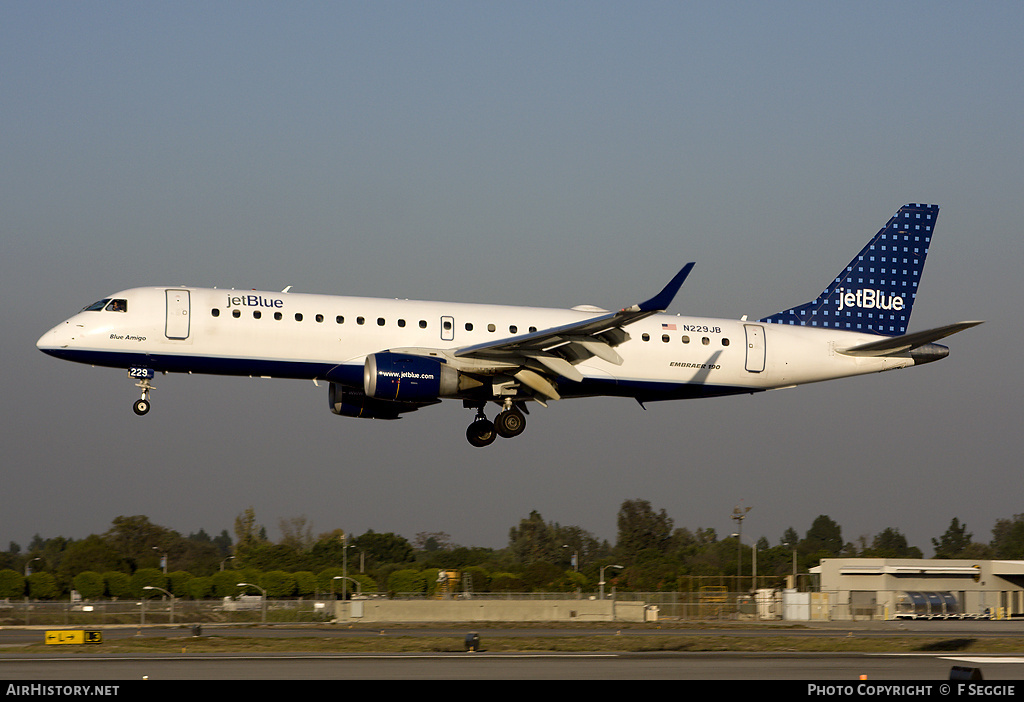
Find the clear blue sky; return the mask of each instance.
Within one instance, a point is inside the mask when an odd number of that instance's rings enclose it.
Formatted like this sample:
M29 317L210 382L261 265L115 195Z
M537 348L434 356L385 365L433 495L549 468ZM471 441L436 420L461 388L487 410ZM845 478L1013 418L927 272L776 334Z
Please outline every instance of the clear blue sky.
M1019 486L1022 447L1019 307L1024 249L1019 212L1024 176L1023 4L1016 2L326 2L102 3L2 1L0 5L0 277L7 298L0 393L3 482L0 542L101 533L119 515L141 514L180 532L219 532L249 505L276 539L278 519L305 515L318 531L445 531L463 545L503 547L509 528L532 511L614 541L616 510L624 499L645 498L681 526L731 532L734 505L752 506L743 533L778 541L787 526L803 534L820 513L838 521L848 542L895 526L925 552L956 516L983 542L997 519L1024 512ZM158 378L151 415L139 420L130 410L137 391L121 371L65 364L36 351L39 334L95 299L131 286L180 284L554 306L629 304L652 295L688 260L698 264L670 311L722 317L764 316L811 299L902 203L920 201L942 206L911 330L967 319L988 323L949 340L950 358L923 368L748 397L639 406L628 400L594 399L534 409L526 435L476 451L463 438L472 413L451 402L393 423L345 419L329 414L325 388L299 382L171 376Z

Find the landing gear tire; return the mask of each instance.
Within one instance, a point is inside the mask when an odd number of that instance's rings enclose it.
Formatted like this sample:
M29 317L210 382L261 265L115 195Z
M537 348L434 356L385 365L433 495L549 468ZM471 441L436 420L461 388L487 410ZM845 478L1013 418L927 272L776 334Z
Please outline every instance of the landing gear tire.
M514 409L510 409L501 412L495 417L494 427L497 434L504 438L512 438L521 434L526 429L526 418L522 413Z
M139 399L133 404L133 409L136 414L140 416L144 415L148 413L150 409L150 402L146 399Z
M494 424L486 419L477 419L468 427L466 433L469 443L475 447L484 447L490 445L495 439L497 435Z

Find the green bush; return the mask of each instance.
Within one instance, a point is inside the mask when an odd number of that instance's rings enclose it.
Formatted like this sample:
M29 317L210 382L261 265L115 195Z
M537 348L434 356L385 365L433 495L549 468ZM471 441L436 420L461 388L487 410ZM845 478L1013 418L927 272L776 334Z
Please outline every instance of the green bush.
M104 572L103 577L106 587L106 592L107 596L117 599L131 597L132 593L131 586L131 579L127 574L116 571Z
M102 598L106 591L106 584L102 574L94 571L85 571L80 573L73 578L73 585L75 590L86 600L94 600Z
M26 585L24 576L16 571L9 569L0 570L0 598L24 597Z
M263 574L258 584L265 590L268 598L276 598L289 597L295 594L296 588L296 579L292 573L281 571L270 571Z
M491 576L490 592L525 592L529 591L529 587L520 576L512 573L496 573Z
M52 599L58 596L60 592L55 579L51 573L43 572L37 572L28 576L28 593L30 598L35 599Z
M426 594L428 590L429 578L436 577L436 570L426 571L422 571L410 569L404 569L393 572L389 577L387 583L388 592L405 593Z
M293 573L296 585L295 594L301 597L310 596L316 593L317 589L317 576L307 570Z
M167 578L159 568L139 568L130 578L132 597L145 598L161 596L162 592L151 590L144 590L145 586L157 587L163 589L167 589Z
M209 597L213 594L214 585L212 577L193 577L188 581L187 586L188 596L194 599L201 599Z
M166 589L170 591L175 597L185 597L189 596L189 582L195 577L187 571L175 571L168 574L166 578L167 584Z

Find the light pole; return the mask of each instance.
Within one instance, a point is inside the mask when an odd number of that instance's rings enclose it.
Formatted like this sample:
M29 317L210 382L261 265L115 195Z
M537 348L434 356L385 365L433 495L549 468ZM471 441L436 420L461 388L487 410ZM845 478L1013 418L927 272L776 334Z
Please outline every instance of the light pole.
M606 568L624 569L624 567L620 565L605 565L600 568L599 586L600 598L603 602L604 598L604 591L605 581L604 572Z
M159 548L155 546L151 548L161 554L161 560L162 570L163 574L167 575L167 553L163 551Z
M353 578L346 576L333 576L331 580L331 594L333 600L334 594L334 583L333 581L337 580L350 581L355 584L356 588L356 596L361 595L361 583L357 580Z
M575 572L578 572L579 553L578 550L573 550L572 561L573 568ZM568 549L571 547L566 543L562 548Z
M756 541L752 545L752 585L751 590L756 592L757 563L757 552ZM738 532L730 535L737 538L741 542L743 537Z
M226 562L235 558L235 556L229 556L220 562L220 571L223 572L225 567Z
M261 592L262 600L261 606L262 616L262 623L266 624L266 590L254 584L248 583L237 583L237 587L252 587L257 589Z
M742 534L742 523L746 516L746 514L753 508L749 507L742 508L738 504L734 509L731 518L736 521L738 526L737 529L738 534ZM738 584L741 577L742 577L742 561L740 557L742 544L740 539L738 546Z
M167 595L170 599L170 608L169 612L170 620L170 624L174 624L174 602L175 598L170 592L162 588L154 586L143 586L142 590L154 590L159 591Z
M792 585L793 589L797 589L797 548L796 544L791 544L785 541L782 545L792 547L793 558L792 561Z

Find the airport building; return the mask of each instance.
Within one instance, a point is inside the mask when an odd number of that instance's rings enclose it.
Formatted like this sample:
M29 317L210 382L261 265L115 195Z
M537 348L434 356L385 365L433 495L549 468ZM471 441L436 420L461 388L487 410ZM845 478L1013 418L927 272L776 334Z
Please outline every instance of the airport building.
M989 560L854 558L823 559L811 572L819 578L817 603L820 614L826 608L828 619L880 618L884 619L917 618L981 618L1004 619L1024 616L1024 561ZM817 618L812 611L807 618Z

